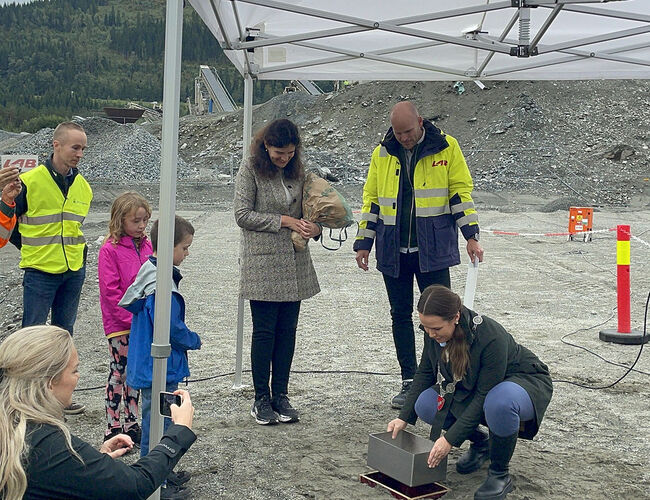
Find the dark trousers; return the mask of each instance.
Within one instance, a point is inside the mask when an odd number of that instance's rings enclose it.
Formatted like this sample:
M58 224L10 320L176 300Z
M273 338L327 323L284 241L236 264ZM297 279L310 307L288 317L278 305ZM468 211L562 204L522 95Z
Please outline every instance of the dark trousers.
M408 254L400 253L400 271L398 279L383 274L385 284L391 309L392 325L392 332L398 360L401 370L402 380L412 379L416 371L417 366L413 323L412 319L414 303L413 288L413 277L415 276L420 292L430 285L439 284L450 288L450 276L448 268L442 270L424 273L419 271L419 256L418 252Z
M23 283L23 316L22 323L23 327L45 324L51 309L51 324L62 328L72 334L83 284L85 279L85 266L77 271L69 270L60 274L52 274L29 268L25 269Z
M251 355L251 367L256 400L265 395L274 396L281 394L287 394L288 388L289 375L295 348L296 332L300 306L301 302L272 302L251 300L250 305L253 324ZM269 383L272 368L271 390L269 390Z

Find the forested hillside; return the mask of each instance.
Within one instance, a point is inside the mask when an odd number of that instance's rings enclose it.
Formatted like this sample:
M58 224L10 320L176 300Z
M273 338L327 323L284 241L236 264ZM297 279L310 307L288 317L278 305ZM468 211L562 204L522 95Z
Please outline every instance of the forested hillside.
M14 131L34 131L75 115L97 114L112 101L162 101L165 0L49 0L20 5L7 5L0 8L0 129ZM223 54L217 42L189 5L184 10L181 98L193 97L194 78L198 73L198 64L215 65L236 101L241 101L243 84L241 77ZM285 82L255 82L255 102L261 102L282 91Z

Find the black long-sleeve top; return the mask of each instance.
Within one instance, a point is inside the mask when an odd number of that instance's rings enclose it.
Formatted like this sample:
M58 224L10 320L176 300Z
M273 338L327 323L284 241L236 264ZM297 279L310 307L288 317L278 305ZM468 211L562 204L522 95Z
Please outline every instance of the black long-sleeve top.
M43 424L28 424L26 439L30 448L26 468L28 484L23 500L48 499L146 499L161 485L173 468L195 440L196 436L188 427L174 424L166 432L158 445L151 449L148 455L142 458L132 465L128 465L105 454L100 452L87 443L72 435L72 446L83 459L83 463L71 453L67 446L62 432L55 426Z

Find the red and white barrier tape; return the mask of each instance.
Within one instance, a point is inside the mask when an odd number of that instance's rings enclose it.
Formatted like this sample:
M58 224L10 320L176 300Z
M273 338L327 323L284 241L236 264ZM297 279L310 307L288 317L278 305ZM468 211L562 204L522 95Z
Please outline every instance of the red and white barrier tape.
M520 236L528 237L533 236L551 237L575 235L581 235L585 233L585 232L569 233L571 232L559 232L537 233L524 233L509 231L495 230L485 229L481 228L481 233L491 233L497 235ZM616 228L611 228L609 229L595 230L587 232L592 234L609 232L616 231Z

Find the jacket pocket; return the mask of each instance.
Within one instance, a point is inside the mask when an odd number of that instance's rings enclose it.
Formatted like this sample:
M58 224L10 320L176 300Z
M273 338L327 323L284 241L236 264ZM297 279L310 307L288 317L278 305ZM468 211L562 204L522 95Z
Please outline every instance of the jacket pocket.
M435 243L434 255L437 257L446 257L451 255L457 250L458 240L455 222L452 215L448 214L433 217L433 236Z
M258 231L245 231L243 241L245 251L252 255L266 255L282 253L293 253L293 246L290 239L290 230L283 228L277 233Z

